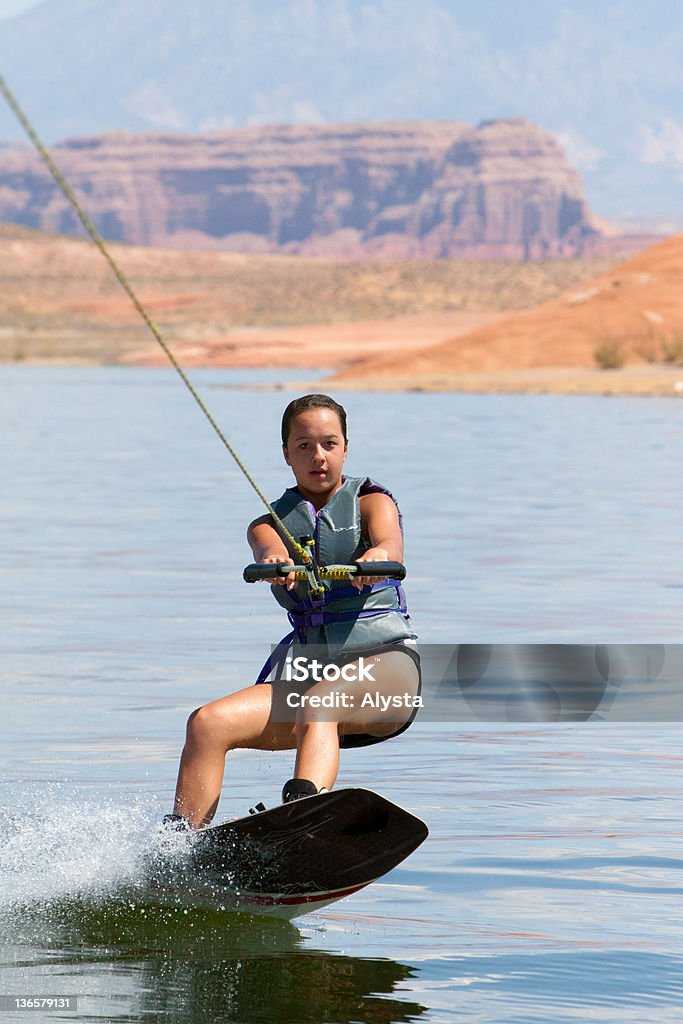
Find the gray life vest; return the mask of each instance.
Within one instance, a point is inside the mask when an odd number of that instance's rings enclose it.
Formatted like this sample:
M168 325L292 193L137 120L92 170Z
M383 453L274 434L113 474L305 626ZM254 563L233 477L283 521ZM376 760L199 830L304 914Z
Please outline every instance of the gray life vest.
M282 586L271 586L274 597L287 611L294 632L283 640L293 644L314 644L326 647L330 655L362 650L416 637L410 625L402 587L397 581L382 581L358 591L348 581L324 581L325 591L321 598L310 594L306 583L299 583L289 592ZM271 505L296 539L306 536L314 538L316 560L320 565L353 563L369 546L362 535L359 496L371 493L385 493L399 506L386 488L366 477L356 478L348 477L319 511L294 488L290 488Z

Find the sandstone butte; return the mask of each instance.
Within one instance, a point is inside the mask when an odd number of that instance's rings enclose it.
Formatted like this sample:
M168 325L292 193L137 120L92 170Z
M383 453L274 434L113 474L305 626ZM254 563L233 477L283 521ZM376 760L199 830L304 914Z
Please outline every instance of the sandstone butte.
M340 371L328 381L338 387L444 390L535 390L651 393L683 395L683 234L657 243L581 286L535 308L499 318L484 326L401 358L366 359ZM621 352L625 363L623 370L596 369L596 349L607 344ZM662 362L668 348L670 363Z
M385 122L361 125L259 127L200 135L115 133L65 141L52 151L101 234L108 240L165 248L289 254L340 259L399 258L543 259L636 249L640 243L609 238L604 224L588 209L580 178L553 137L525 119L486 121L474 129L461 122ZM0 147L0 221L67 235L78 231L75 215L30 147Z

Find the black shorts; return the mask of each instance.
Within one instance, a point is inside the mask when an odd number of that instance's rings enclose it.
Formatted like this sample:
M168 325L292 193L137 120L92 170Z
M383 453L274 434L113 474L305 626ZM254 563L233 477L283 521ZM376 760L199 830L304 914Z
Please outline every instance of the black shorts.
M403 653L411 659L417 668L418 676L417 696L421 695L422 683L420 657L414 640L405 639L336 656L333 662L341 667L362 657L375 655L397 651ZM400 735L408 729L416 717L420 708L412 708L411 716L395 732L380 736L367 733L354 733L339 735L339 746L343 749L366 746L382 742ZM275 678L271 681L264 678L255 684L270 682L273 687L274 708L278 707L280 700L278 684L282 682L280 674L284 661L284 654L281 661L274 668ZM276 721L291 721L283 706L276 710Z
M380 736L364 733L357 734L353 733L339 735L339 749L347 749L367 746L385 741L398 736L407 730L416 718L419 708L413 708L410 717L401 727L391 734ZM368 656L395 651L403 652L412 659L417 668L418 674L418 684L416 696L421 695L422 681L420 659L417 647L412 643L404 641L399 641L390 644L364 650L348 656L342 659L342 663L357 659L361 655Z

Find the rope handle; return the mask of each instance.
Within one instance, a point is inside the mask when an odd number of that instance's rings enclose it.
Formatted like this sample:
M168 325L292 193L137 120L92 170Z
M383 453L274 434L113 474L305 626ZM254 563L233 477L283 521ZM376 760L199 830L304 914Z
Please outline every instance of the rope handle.
M337 564L316 567L319 580L348 580L357 575L387 579L404 580L406 575L406 568L402 563L394 561L366 561L347 565ZM297 581L305 581L309 579L309 574L304 565L290 565L286 563L253 563L245 567L242 578L249 583L271 579L275 577L286 577L293 573Z

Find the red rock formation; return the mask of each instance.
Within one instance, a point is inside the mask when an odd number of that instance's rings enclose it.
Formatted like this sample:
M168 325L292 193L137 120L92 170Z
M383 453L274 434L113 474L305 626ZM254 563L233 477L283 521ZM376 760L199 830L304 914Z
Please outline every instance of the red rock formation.
M600 248L603 237L586 204L579 175L569 166L557 142L547 133L524 120L486 121L474 130L459 122L402 122L365 125L257 128L195 136L119 133L68 141L54 148L56 158L105 239L163 247L295 253L341 257L458 257L506 259L573 256ZM69 234L78 230L74 213L30 149L4 149L0 154L0 220Z

